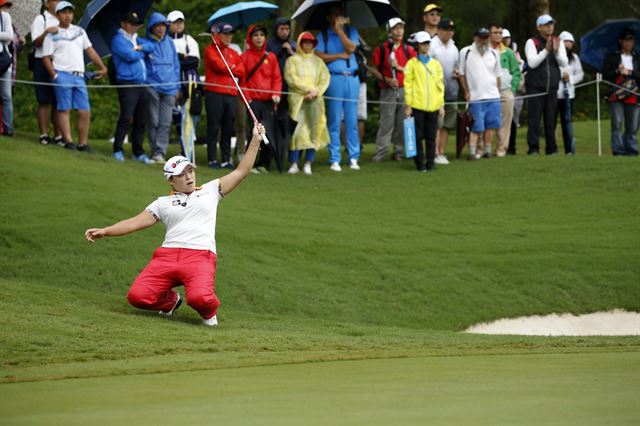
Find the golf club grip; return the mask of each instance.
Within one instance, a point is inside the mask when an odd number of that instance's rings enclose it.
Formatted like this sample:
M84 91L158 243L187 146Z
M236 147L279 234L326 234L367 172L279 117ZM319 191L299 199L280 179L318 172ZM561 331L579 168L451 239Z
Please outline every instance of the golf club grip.
M266 144L264 145L269 145L270 143L266 135L266 134L262 135L261 136L262 141Z

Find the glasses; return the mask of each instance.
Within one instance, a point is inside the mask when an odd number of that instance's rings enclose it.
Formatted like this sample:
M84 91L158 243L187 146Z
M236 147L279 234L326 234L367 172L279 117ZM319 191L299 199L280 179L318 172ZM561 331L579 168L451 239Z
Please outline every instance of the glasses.
M438 12L430 12L425 15L429 16L438 16L442 15Z

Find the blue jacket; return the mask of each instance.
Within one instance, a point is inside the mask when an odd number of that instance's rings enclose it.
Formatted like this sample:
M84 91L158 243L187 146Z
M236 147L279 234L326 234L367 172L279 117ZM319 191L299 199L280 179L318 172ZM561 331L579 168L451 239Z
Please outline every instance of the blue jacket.
M148 74L147 83L151 84L175 82L176 84L156 86L153 89L159 93L171 95L176 95L179 89L180 73L180 65L178 56L173 41L166 35L159 41L151 32L152 27L159 23L167 23L167 18L160 13L154 12L150 17L147 26L147 36L142 42L148 52L145 59Z
M144 84L147 80L147 67L145 63L145 52L149 52L152 46L139 43L143 46L143 51L135 51L131 38L124 30L120 29L113 38L111 44L112 59L113 59L116 72L116 77L118 81L125 81L140 84Z

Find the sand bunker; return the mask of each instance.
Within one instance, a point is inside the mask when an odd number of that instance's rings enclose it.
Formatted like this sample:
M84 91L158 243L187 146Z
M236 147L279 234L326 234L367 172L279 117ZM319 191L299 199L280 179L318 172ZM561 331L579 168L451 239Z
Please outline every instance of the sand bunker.
M482 323L472 326L465 330L467 333L484 334L532 335L549 336L609 336L640 335L640 313L617 310L580 315L566 314L553 314L542 316L521 317L510 319L502 319L488 323Z

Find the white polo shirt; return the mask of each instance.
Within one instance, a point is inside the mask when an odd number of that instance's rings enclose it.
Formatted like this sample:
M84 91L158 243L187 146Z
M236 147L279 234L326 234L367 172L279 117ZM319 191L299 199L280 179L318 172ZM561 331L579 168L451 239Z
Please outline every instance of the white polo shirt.
M52 15L48 10L45 10L43 14L38 14L33 21L31 27L30 32L32 40L39 38L45 31L47 29L58 26L59 22L56 16ZM40 46L35 48L35 58L42 58L43 56L42 51L44 46Z
M188 56L192 56L196 57L200 59L199 47L197 41L189 35L185 34L179 38L176 37L172 38L177 52L179 54L183 54Z
M162 247L171 248L183 248L199 250L209 250L216 254L215 229L218 203L223 198L220 188L220 178L207 183L189 195L181 193L174 193L168 196L161 196L145 209L166 225L166 234Z
M42 52L43 56L52 56L54 69L58 71L73 72L85 72L84 55L84 51L92 45L84 29L75 25L70 25L67 29L60 28L57 34L48 34L44 40Z
M500 99L500 92L497 83L497 77L500 77L502 72L499 57L495 50L488 47L484 54L481 55L474 44L463 48L460 52L460 74L465 76L470 96L471 101L494 99Z

